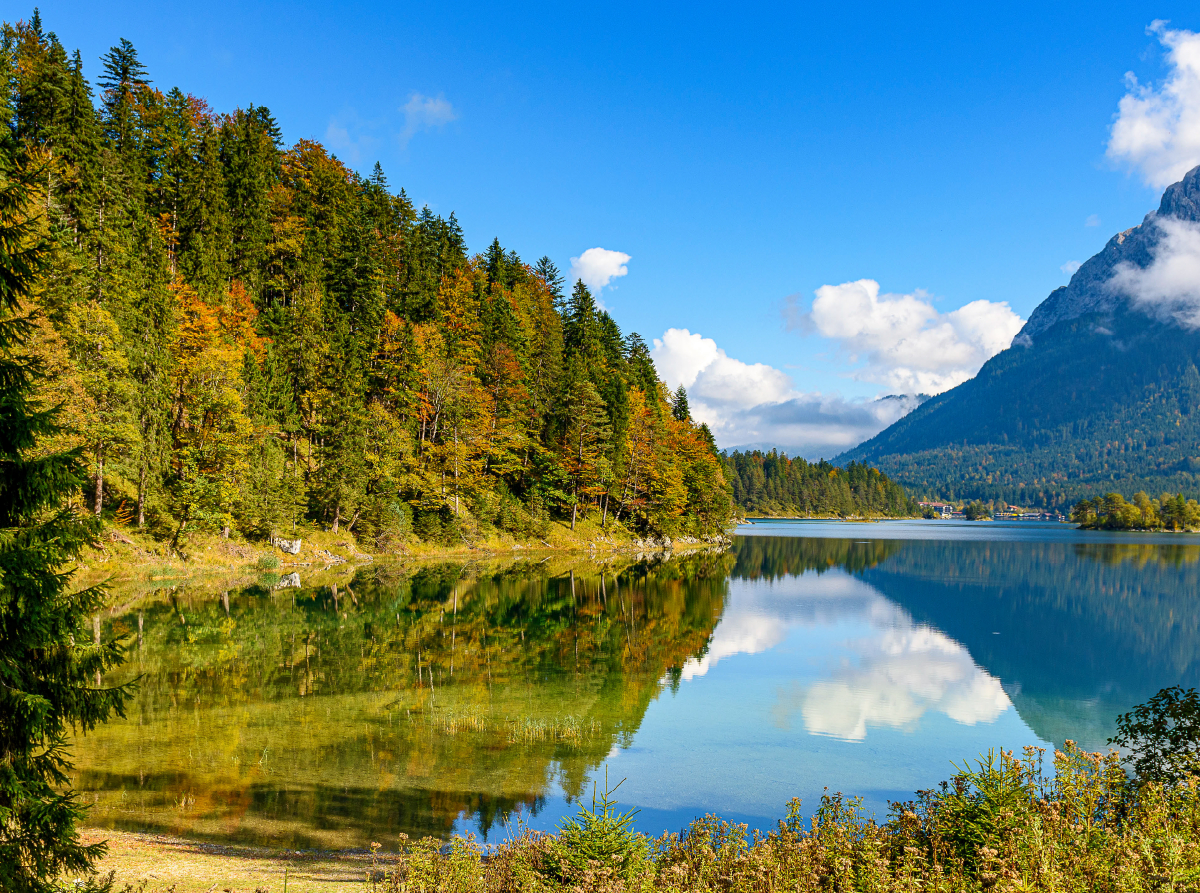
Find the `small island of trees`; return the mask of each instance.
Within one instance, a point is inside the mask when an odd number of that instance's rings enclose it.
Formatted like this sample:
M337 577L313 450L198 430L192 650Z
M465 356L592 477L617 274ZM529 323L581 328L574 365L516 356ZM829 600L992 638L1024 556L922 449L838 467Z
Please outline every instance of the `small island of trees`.
M1138 491L1129 502L1119 493L1111 493L1093 500L1084 499L1072 508L1071 519L1085 529L1194 531L1200 528L1200 504L1194 499L1185 499L1183 494L1164 494L1157 499L1150 497L1143 491Z

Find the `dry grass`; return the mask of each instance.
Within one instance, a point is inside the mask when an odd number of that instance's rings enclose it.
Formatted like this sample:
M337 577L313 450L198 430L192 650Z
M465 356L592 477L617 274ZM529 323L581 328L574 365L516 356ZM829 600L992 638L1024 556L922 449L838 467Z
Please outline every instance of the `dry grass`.
M521 542L501 533L453 546L413 541L394 552L379 553L358 542L352 534L342 531L338 533L306 527L281 535L302 539L301 552L290 556L265 543L223 538L215 533L189 534L179 552L171 553L167 544L133 528L109 525L96 548L88 549L79 567L76 579L81 586L104 582L119 588L179 583L204 584L218 589L252 584L261 571L255 563L268 556L279 560L278 573L300 572L306 580L314 574L348 572L371 561L391 562L447 560L474 560L560 553L583 553L598 557L605 554L656 551L657 547L643 545L631 532L610 523L602 529L597 518L579 518L575 532L564 521L551 522L546 537ZM711 543L675 544L674 551L679 554L711 548Z

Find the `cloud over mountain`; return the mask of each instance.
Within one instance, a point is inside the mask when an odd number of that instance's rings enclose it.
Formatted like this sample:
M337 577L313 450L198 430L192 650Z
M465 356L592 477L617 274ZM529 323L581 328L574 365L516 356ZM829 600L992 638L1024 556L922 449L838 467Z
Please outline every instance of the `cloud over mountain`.
M688 391L690 408L694 419L708 424L721 448L750 444L774 445L787 450L792 455L811 459L830 457L869 438L918 405L918 397L894 396L873 400L849 400L840 396L800 392L787 373L763 363L750 364L729 356L711 339L685 329L671 328L653 343L652 355L660 375L673 388L683 385Z
M1160 85L1140 84L1132 71L1126 74L1128 93L1120 100L1107 151L1109 158L1139 170L1147 185L1162 188L1181 179L1184 174L1200 162L1200 35L1186 30L1168 28L1166 22L1157 19L1147 29L1164 47L1169 73Z
M1107 285L1109 289L1129 297L1139 309L1164 320L1172 320L1187 328L1200 330L1200 224L1171 217L1158 217L1153 222L1161 237L1151 249L1152 260L1148 266L1140 267L1127 261L1117 264Z
M899 392L937 394L971 378L987 360L1009 346L1024 322L1005 302L974 301L948 313L940 313L923 290L908 294L880 294L879 282L867 279L819 287L811 309L802 320L820 335L838 342L852 363L864 363L852 373L860 380L879 382Z

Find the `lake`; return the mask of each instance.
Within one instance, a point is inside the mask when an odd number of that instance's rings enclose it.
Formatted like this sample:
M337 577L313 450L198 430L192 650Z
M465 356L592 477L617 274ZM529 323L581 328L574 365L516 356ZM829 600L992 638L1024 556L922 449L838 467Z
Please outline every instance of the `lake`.
M397 846L398 837L469 832L501 840L518 821L549 830L606 779L646 833L677 830L706 811L769 829L797 796L811 813L825 789L856 795L879 814L991 748L1054 747L1068 738L1102 750L1118 715L1168 685L1200 686L1200 537L1083 532L1058 524L927 521L864 523L762 521L740 527L729 552L642 560L573 561L559 557L500 563L364 568L318 585L282 588L273 574L246 588L224 591L182 586L116 594L119 607L99 618L106 632L128 635L129 663L112 681L141 680L127 716L75 741L76 785L91 806L90 825L301 849Z

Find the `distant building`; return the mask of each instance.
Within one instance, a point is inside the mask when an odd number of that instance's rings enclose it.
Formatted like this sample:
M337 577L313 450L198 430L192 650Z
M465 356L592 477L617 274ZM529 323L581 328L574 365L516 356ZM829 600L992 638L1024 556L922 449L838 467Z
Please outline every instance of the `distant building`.
M954 517L956 511L954 506L949 504L937 502L919 502L918 504L924 508L928 508L932 510L942 518L950 518ZM961 517L961 512L957 514Z

